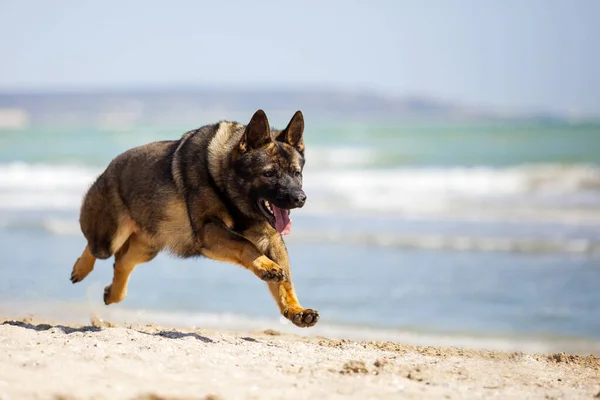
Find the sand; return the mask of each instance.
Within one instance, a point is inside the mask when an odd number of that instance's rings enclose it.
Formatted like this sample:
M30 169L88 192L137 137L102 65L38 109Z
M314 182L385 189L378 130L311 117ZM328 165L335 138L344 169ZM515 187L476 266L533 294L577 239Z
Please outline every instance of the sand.
M214 330L164 328L154 325L131 325L119 326L94 320L90 326L46 324L41 321L0 319L0 399L348 399L477 399L481 398L556 399L592 399L600 396L600 358L593 355L543 354L415 346L390 342L341 340L297 335L270 330L255 332L231 332Z

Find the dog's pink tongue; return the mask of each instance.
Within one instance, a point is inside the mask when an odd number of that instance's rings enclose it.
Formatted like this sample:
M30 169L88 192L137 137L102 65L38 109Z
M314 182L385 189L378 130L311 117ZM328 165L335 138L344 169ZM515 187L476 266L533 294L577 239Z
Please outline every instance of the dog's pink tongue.
M289 219L289 214L287 210L281 209L272 204L272 208L276 219L275 224L276 230L283 235L287 235L291 232L292 222L290 218Z

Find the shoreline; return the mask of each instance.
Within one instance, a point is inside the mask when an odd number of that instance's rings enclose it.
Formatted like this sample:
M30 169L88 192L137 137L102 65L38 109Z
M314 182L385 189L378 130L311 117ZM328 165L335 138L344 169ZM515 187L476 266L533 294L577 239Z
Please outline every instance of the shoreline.
M29 318L33 320L66 324L85 325L91 320L106 321L120 326L139 325L151 325L166 326L177 329L187 329L206 328L221 331L237 332L260 331L274 329L285 334L313 337L317 336L335 339L348 339L358 341L389 341L419 346L458 347L475 350L519 351L529 353L557 353L564 352L576 355L595 355L600 357L600 340L586 337L540 335L464 332L446 332L389 328L361 325L328 323L324 321L309 329L298 328L282 317L254 317L241 314L159 310L122 307L107 307L96 298L100 296L91 296L84 302L68 301L4 301L0 303L0 316L9 319L23 320Z
M541 335L469 332L446 332L412 329L397 329L385 327L350 324L338 324L321 321L314 327L307 329L298 328L281 316L259 317L228 313L194 312L146 309L123 307L107 307L96 298L99 296L91 296L85 301L4 301L0 303L0 317L7 319L41 321L45 323L64 324L75 326L84 326L92 321L98 321L121 326L140 326L153 325L185 330L203 328L219 331L236 332L261 331L274 329L284 334L311 337L326 337L334 339L348 339L356 341L378 341L403 343L415 346L456 347L474 350L492 350L510 352L541 353L559 353L564 352L575 355L591 355L600 356L600 340L587 337L565 336L546 334Z
M267 399L290 398L417 398L421 399L454 398L552 398L589 399L600 394L600 358L594 355L584 356L561 353L548 354L469 349L457 347L418 346L390 341L337 339L320 336L303 336L270 329L258 331L231 331L218 329L176 328L151 324L118 324L94 318L88 324L67 323L27 317L15 319L0 318L0 399L108 398L113 399L154 398L159 399Z

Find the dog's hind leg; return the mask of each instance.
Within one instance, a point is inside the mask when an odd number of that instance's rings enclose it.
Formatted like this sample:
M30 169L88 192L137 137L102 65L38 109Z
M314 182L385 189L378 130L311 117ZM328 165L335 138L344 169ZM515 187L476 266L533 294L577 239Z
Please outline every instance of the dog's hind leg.
M70 278L72 283L76 283L81 281L93 270L96 259L107 259L119 249L123 246L125 242L136 229L134 223L129 219L124 219L120 226L114 223L115 219L112 215L108 215L103 219L101 223L90 226L85 224L88 242L82 254L75 263Z
M81 281L93 270L96 259L90 251L89 246L86 246L81 256L78 258L73 267L70 279L72 283L76 283Z
M134 232L129 238L115 254L115 259L112 283L105 288L104 293L104 301L106 305L122 301L127 296L127 287L130 276L135 267L142 263L150 261L159 253L154 249L139 235Z

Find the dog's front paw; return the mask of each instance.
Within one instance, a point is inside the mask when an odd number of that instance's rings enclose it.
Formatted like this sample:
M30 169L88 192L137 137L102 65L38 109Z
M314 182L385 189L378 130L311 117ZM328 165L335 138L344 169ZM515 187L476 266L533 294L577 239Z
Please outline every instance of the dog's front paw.
M285 279L285 275L284 271L280 268L278 269L274 269L266 271L262 276L261 279L265 281L278 283L284 280Z
M284 270L277 264L265 256L262 256L257 260L259 264L258 269L258 275L263 281L273 282L277 283L283 281L286 277Z
M285 310L283 315L291 321L295 325L299 327L312 327L317 323L319 319L319 315L318 311L310 309L304 309L297 311Z

